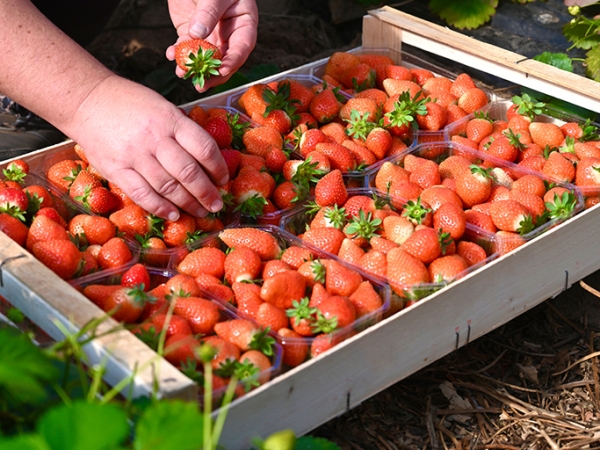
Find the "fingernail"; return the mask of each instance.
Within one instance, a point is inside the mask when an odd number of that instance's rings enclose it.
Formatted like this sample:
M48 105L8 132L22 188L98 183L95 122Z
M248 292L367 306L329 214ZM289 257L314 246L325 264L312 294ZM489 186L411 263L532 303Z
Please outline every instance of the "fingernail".
M222 186L223 186L228 182L229 178L229 174L227 174L219 181L219 185Z
M198 38L205 38L208 34L208 28L200 23L194 23L196 24L192 25L189 31L190 35L194 36Z
M196 216L201 218L207 216L208 212L207 210L203 208L199 208L196 212Z
M176 221L178 220L180 216L178 212L177 211L173 211L168 214L168 220L172 221Z
M221 210L223 206L223 204L222 200L215 200L217 201L213 202L210 208L211 211L213 212L217 212Z

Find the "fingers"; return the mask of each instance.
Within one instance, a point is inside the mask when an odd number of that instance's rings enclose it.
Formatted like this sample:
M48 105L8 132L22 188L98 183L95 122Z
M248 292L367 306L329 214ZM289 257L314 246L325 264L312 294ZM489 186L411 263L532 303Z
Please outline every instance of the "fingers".
M210 35L227 10L237 1L235 0L202 0L197 3L195 11L190 19L189 34L191 38L205 38Z

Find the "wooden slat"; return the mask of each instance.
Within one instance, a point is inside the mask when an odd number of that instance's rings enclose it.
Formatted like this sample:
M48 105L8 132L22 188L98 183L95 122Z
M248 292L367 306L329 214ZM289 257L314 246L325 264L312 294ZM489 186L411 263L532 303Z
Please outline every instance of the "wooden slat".
M1 277L0 293L37 325L55 340L64 340L64 334L56 324L60 324L74 334L91 320L106 314L66 282L61 279L32 255L3 233L0 232ZM192 400L198 398L198 386L168 362L159 356L129 331L121 328L117 331L119 325L114 319L107 319L97 330L98 334L108 333L97 338L84 347L90 364L106 365L105 381L114 386L137 370L139 370L134 378L132 391L124 391L125 395L131 394L135 397L151 395L153 387L158 383L160 397L178 397Z
M308 432L456 349L457 331L460 346L467 344L468 327L470 323L470 340L474 340L514 318L564 289L567 271L570 284L600 269L600 241L596 238L600 232L600 208L594 208L553 229L510 254L504 256L414 306L387 319L339 345L331 351L279 377L234 403L228 415L222 441L228 450L245 449L252 436L259 435L264 437L277 430L291 428L300 434Z
M402 42L426 51L494 75L501 78L577 105L593 111L600 112L600 83L595 81L528 58L524 56L477 40L451 30L397 10L388 6L370 11L363 21L362 47L387 47L399 50Z

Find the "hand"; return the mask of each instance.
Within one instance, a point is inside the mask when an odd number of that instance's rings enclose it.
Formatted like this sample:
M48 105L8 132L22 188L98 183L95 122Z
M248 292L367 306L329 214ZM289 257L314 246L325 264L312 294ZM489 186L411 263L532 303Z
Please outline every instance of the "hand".
M77 126L75 131L70 134L83 148L91 164L107 179L117 184L131 199L149 212L168 219L177 219L179 214L176 206L195 216L205 216L207 211L216 212L222 208L222 199L215 184L224 184L228 178L228 169L214 140L200 127L175 106L151 89L114 75L108 78L93 90L77 111L73 121Z
M255 0L169 0L169 9L172 21L177 31L179 37L177 42L194 38L201 38L206 39L220 49L223 55L222 64L218 69L220 76L210 78L202 89L198 88L200 92L204 91L213 86L224 83L242 66L255 46L257 37L258 12ZM175 45L167 48L166 55L169 60L175 60ZM178 67L175 71L179 77L183 77L186 73Z

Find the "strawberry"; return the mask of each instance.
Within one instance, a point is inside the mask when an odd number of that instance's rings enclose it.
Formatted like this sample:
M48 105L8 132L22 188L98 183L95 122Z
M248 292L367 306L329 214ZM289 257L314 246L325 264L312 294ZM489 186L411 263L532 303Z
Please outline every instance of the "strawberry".
M85 286L82 292L86 298L87 298L102 309L104 310L104 305L109 296L114 292L122 288L122 286L117 284L113 285L97 284L93 283Z
M547 146L551 148L560 146L564 139L564 135L559 126L553 123L533 122L529 126L529 132L533 142L543 148Z
M281 260L291 266L292 268L297 269L305 262L310 261L314 259L314 255L309 249L299 246L290 246L283 251L281 255Z
M194 276L182 273L178 273L169 279L165 284L165 289L168 295L175 296L186 296L197 297L201 295L201 291L196 281Z
M433 215L433 228L436 230L440 230L444 233L448 233L452 239L456 241L462 237L466 229L467 220L464 210L459 206L454 203L445 203L439 207Z
M384 218L382 223L384 232L386 238L398 245L403 244L415 230L413 223L405 217L399 216L389 216Z
M497 229L492 220L489 214L486 214L480 211L475 210L471 209L465 211L465 217L467 224L470 224L489 232L496 233Z
M426 114L416 114L416 120L420 128L420 129L428 131L437 131L442 129L445 127L447 120L447 113L445 108L438 103L429 101L424 104L426 110Z
M401 248L397 248L389 251L387 255L387 279L393 291L401 297L405 297L412 298L418 295L418 285L430 282L430 276L427 267L419 260Z
M264 97L264 92L271 89L267 85L260 83L249 86L242 94L238 100L238 102L242 109L251 117L263 116L267 107L267 102Z
M486 93L481 89L476 87L467 90L459 97L457 103L459 107L463 109L467 113L472 113L480 109L486 105L489 101Z
M236 210L240 210L242 214L254 217L260 216L267 199L271 197L275 183L272 176L253 167L242 167L239 171L237 176L232 180L231 187L231 192L237 205Z
M354 293L363 280L361 275L357 271L346 266L340 262L332 259L325 259L320 262L325 268L325 288L330 295L336 295L348 297Z
M456 185L455 184L456 193L460 198L465 206L469 208L474 205L487 201L491 194L492 184L492 177L489 169L485 169L475 165L471 165L470 170L461 172L455 179Z
M260 127L250 128L243 134L243 143L248 154L260 156L264 158L273 147L280 149L283 149L283 139L280 132L276 129L270 126L265 125Z
M235 345L243 351L253 349L262 351L266 355L270 356L273 352L274 339L268 335L265 331L261 330L255 323L245 319L231 319L233 320L224 321L217 323L214 328L215 333L219 336Z
M98 257L98 264L103 269L111 269L123 266L133 260L133 255L129 247L121 237L113 237L102 245Z
M194 334L198 334L207 335L212 334L215 330L215 326L221 319L221 310L215 302L199 297L175 297L170 301L175 302L173 309L174 314L184 317L188 322Z
M25 247L29 230L25 224L20 220L6 213L0 213L0 230L16 242L23 247Z
M443 250L441 239L441 237L435 229L427 227L423 227L415 230L401 246L403 250L415 257L425 264L429 264L430 263L441 255Z
M23 159L17 159L10 162L3 171L3 174L6 180L10 180L19 182L22 182L30 170L29 164Z
M109 219L118 229L122 233L131 238L135 239L137 235L142 236L149 234L160 233L162 228L163 220L156 217L149 213L139 206L134 204L126 206L123 208L110 214Z
M533 223L532 218L528 210L515 200L502 200L491 203L490 208L490 215L495 225L499 230L513 232L517 232L523 234L527 233L533 229Z
M273 259L277 259L281 251L279 244L273 235L264 230L248 227L242 227L238 228L229 228L225 229L219 233L219 239L229 247L246 246L257 252L263 261Z
M197 363L197 357L196 355L200 347L200 342L194 336L186 334L176 334L166 339L164 347L164 356L166 360L177 367L190 366L190 363L194 368Z
M455 280L458 277L464 273L469 266L465 259L461 256L457 254L449 255L438 258L431 263L428 268L431 280L436 283L442 283L440 282L448 283Z
M149 273L145 265L140 263L136 263L124 272L121 278L121 285L124 286L131 287L138 286L145 291L149 291L151 281Z
M356 161L352 153L344 146L338 143L331 142L329 143L320 143L316 145L315 150L316 151L323 154L328 157L332 169L339 169L343 174L355 169Z
M389 78L383 80L382 85L383 89L391 99L395 96L400 95L406 92L411 99L419 99L422 95L422 90L420 86L413 81Z
M45 173L47 179L54 185L64 193L67 193L71 184L78 172L85 168L83 162L74 160L62 160L56 163L55 163L48 168Z
M236 246L229 252L227 254L224 261L224 277L231 286L234 282L251 281L259 277L262 267L262 261L260 255L255 251L248 247L242 246Z
M470 75L464 73L460 73L454 80L450 89L450 93L459 98L466 92L470 89L477 87Z
M457 243L456 250L456 254L462 256L467 263L468 267L481 263L487 259L487 255L485 249L477 243L468 241L461 240Z
M30 226L26 241L26 248L31 252L34 244L41 241L61 239L59 240L68 240L69 238L67 231L59 224L46 216L35 216Z
M476 112L475 117L468 121L466 128L466 137L470 139L474 142L478 144L482 139L490 135L493 131L493 127L492 120L485 114L477 114Z
M319 128L310 128L304 132L300 138L299 144L298 146L302 157L306 158L309 153L315 150L317 144L330 141L329 137Z
M24 221L24 215L27 211L29 204L29 198L26 192L20 188L10 187L0 188L0 212L7 213Z
M74 243L67 239L48 239L50 240L39 241L33 244L31 251L36 258L64 280L68 280L74 277L79 267L82 257L81 252Z
M272 173L282 173L284 165L288 160L288 155L281 149L274 147L272 147L265 157L265 163L268 170Z
M324 70L324 74L329 76L340 82L341 82L343 74L350 68L362 63L358 57L352 53L340 51L342 52L334 52L328 59Z
M291 308L293 300L300 300L305 294L306 286L306 282L303 276L295 270L289 270L277 274L264 280L263 284L260 291L260 296L265 302L270 303L280 308L284 309Z
M273 203L276 205L279 210L282 210L291 208L297 204L296 202L309 193L307 191L305 195L301 193L298 187L294 182L290 181L285 181L278 185L275 189L272 196Z
M180 212L180 216L176 221L164 220L162 236L166 246L171 248L176 247L181 247L194 242L196 227L196 222L194 217L184 212Z
M233 139L233 134L230 126L226 119L219 117L214 117L207 120L203 125L204 130L211 136L216 143L219 149L225 149L231 146Z
M231 361L235 361L239 360L241 353L238 347L216 335L211 335L203 339L202 343L209 345L216 351L216 353L211 362L213 369L219 369L224 362Z
M82 170L77 173L69 188L69 195L72 199L81 204L84 204L84 201L87 197L87 195L92 189L102 187L101 180L89 170Z
M193 85L203 89L205 81L213 75L219 75L217 69L221 64L222 54L218 47L202 39L192 39L179 42L175 48L175 59L177 64L180 69L186 72L184 78L186 79L191 77Z
M339 113L339 118L346 122L352 122L360 119L361 118L368 123L375 123L379 120L380 112L377 104L372 98L359 97L355 97L348 99L341 107Z
M81 203L94 214L108 214L118 209L121 200L112 192L107 188L100 186L99 187L95 187L85 192L81 199Z
M355 265L359 265L360 258L366 253L360 246L355 243L353 239L346 238L342 242L337 254L341 259Z
M72 218L68 225L69 229L69 233L73 236L83 235L88 245L93 245L97 244L102 245L112 238L116 236L116 226L107 218L100 216L92 216L85 214L78 214Z
M285 310L271 303L265 302L259 306L256 316L253 317L262 328L273 330L278 330L289 326L289 321Z
M157 313L151 317L148 323L154 326L157 334L162 332L162 330L166 328L165 334L167 339L174 335L192 335L192 331L188 321L184 318L175 314L167 315L167 313Z
M261 351L252 349L243 353L240 357L239 361L240 365L235 372L241 384L236 390L236 394L239 396L243 395L254 387L265 383L270 380L272 364L269 358Z
M42 186L38 184L33 184L22 188L28 198L29 202L28 209L29 207L29 213L34 213L38 211L32 211L32 206L36 206L38 209L42 207L53 207L53 197L47 188ZM39 203L38 205L34 204Z
M284 364L290 367L296 367L306 360L308 353L308 345L301 335L289 328L282 328L276 331L280 337L283 350L282 360Z
M169 262L170 256L166 251L167 247L163 240L156 236L149 236L145 237L139 236L135 239L140 243L141 251L140 260L147 265L153 267L166 267Z
M141 286L128 287L123 285L121 288L114 291L110 294L102 306L104 311L111 314L115 320L126 323L132 323L138 320L142 313L146 302L152 302L153 298L148 296Z
M208 112L200 105L194 105L189 111L187 114L188 117L198 124L202 126L207 119L208 117Z
M339 169L334 169L322 177L315 185L315 202L319 207L338 205L343 205L348 198L348 194L342 173Z
M257 315L260 305L264 302L260 296L260 291L261 287L256 284L241 282L234 282L232 285L232 289L234 293L234 303L237 307L239 311L248 316L253 317Z
M542 168L542 173L548 177L558 181L570 183L575 179L576 173L576 169L567 157L562 153L553 150L548 156Z
M296 113L304 113L308 111L310 104L310 102L314 96L314 92L300 81L292 78L278 81L278 91L280 91L283 87L287 85L289 90L289 98L293 103Z
M194 277L196 277L202 274L209 274L221 279L225 272L224 265L226 257L225 253L220 249L212 247L201 247L188 254L177 266L177 271L181 273Z
M365 316L379 310L383 307L383 300L370 281L364 280L359 286L353 294L349 298L355 307L357 318Z
M360 259L358 265L361 269L367 273L383 279L385 278L387 270L387 263L386 254L374 249L369 249Z
M285 262L281 260L271 260L265 262L262 269L262 278L265 279L270 277L278 273L294 269L290 265Z
M600 158L592 157L584 157L577 163L576 174L574 180L577 186L595 187L600 186Z
M317 121L318 123L323 124L329 123L337 117L341 108L341 103L334 90L325 89L315 94L315 95L311 101L309 110L312 115Z
M359 92L375 87L376 81L376 72L372 67L365 63L360 63L347 69L342 73L340 81L341 81L344 87L353 89L354 91Z
M306 231L302 236L302 240L308 244L324 251L337 255L345 236L341 230L331 227L325 227L323 228L312 228Z
M366 146L375 156L379 160L383 159L387 155L389 151L392 146L392 136L389 131L384 128L380 127L374 127L368 134L365 142Z
M329 333L339 329L343 329L352 325L355 321L357 317L356 310L353 303L347 297L332 295L322 300L317 307L317 318L314 326L316 332Z

